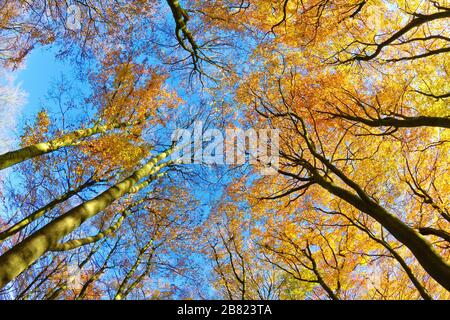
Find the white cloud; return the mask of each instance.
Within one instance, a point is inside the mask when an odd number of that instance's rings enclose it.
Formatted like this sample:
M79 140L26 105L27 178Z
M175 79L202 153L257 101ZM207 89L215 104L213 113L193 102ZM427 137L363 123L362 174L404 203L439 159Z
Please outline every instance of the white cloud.
M0 69L0 154L9 151L17 146L17 135L15 134L18 124L18 120L23 108L27 101L27 93L21 88L21 84L16 82L17 73L11 72L4 69Z

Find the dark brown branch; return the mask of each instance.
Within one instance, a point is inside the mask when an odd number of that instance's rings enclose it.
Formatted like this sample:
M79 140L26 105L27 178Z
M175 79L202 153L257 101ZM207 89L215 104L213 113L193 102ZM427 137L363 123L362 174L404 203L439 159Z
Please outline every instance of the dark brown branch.
M420 235L421 234L425 236L429 235L433 235L443 239L448 242L450 243L450 233L449 233L445 231L432 228L428 227L423 227L419 228Z
M402 28L396 32L390 37L379 44L366 44L366 48L370 46L376 46L375 50L372 54L366 55L368 54L358 54L350 58L339 62L346 63L354 61L368 61L373 59L380 54L384 47L388 46L413 29L421 25L435 20L449 18L450 16L450 11L446 11L434 13L429 15L415 14L415 17L407 24Z

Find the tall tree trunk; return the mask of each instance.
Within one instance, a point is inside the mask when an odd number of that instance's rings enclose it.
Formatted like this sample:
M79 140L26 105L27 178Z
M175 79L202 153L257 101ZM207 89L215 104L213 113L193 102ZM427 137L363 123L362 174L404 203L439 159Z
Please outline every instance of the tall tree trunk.
M2 288L53 247L61 240L79 227L83 223L103 210L115 201L129 192L135 184L148 175L153 174L157 163L168 157L171 153L173 149L168 149L152 159L146 164L127 178L118 183L94 198L75 207L46 225L3 254L0 258L0 288Z
M114 124L102 125L96 125L90 128L77 130L64 135L60 137L47 142L39 143L0 155L0 170L4 169L35 157L47 154L57 150L61 148L74 145L82 139L114 129L129 126L131 123L112 123Z

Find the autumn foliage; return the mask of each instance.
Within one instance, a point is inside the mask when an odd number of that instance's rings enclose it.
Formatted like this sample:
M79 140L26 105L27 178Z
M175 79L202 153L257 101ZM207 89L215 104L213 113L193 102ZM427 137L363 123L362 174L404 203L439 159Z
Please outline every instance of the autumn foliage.
M75 66L76 75L69 75L84 88L78 91L66 83L55 89L35 117L23 121L19 145L0 156L2 210L0 217L0 297L23 299L152 299L183 298L268 299L450 299L450 116L449 97L450 7L447 1L330 0L236 1L221 0L134 1L78 1L80 28L69 29L64 16L68 5L46 0L42 6L22 1L5 1L0 8L0 61L4 68L24 67L33 51L51 47L60 59ZM279 166L275 175L261 176L256 165L210 167L180 163L172 158L171 128L191 128L196 119L221 129L234 127L279 129ZM78 283L67 283L75 267Z

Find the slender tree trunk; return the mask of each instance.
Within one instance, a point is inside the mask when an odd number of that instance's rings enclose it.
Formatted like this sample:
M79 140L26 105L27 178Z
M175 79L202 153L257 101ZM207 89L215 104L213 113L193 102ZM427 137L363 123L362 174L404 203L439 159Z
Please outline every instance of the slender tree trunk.
M69 133L59 138L54 139L50 141L39 143L0 155L0 170L7 168L14 165L33 158L39 156L50 153L64 147L71 146L75 144L82 139L101 133L130 125L127 123L121 123L119 124L97 125L90 128L77 130Z
M110 260L113 254L116 250L118 246L120 239L120 237L115 243L114 247L111 249L102 265L99 270L95 271L95 272L83 285L78 295L75 299L76 300L82 300L85 298L87 291L92 284L96 282L105 271L107 269L109 260Z
M128 295L134 288L137 284L137 281L134 281L129 287L128 284L135 273L141 262L143 257L147 250L151 247L153 243L153 239L150 239L139 252L139 254L132 267L123 280L120 285L114 298L114 300L121 300L127 297ZM153 254L150 252L150 256L147 262L146 268L144 272L138 279L141 279L150 272L150 265Z

